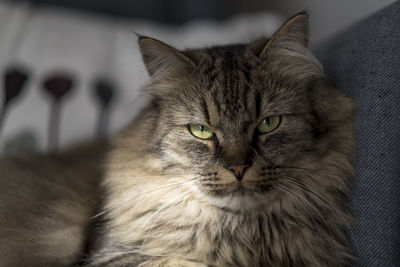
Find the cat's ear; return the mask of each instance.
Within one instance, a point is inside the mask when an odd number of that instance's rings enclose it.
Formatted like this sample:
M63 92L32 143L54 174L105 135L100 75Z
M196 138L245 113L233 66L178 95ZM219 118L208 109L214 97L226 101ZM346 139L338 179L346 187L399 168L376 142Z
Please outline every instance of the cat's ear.
M308 47L309 31L309 15L305 12L301 12L288 20L280 27L270 39L265 46L262 51L260 55L261 58L267 57L269 52L273 51L275 49L284 49L296 52L296 51L300 52Z
M139 36L138 42L143 61L150 76L154 76L154 75L168 71L175 70L181 71L186 70L193 68L194 64L192 60L187 57L186 55L174 48L158 40L149 37Z
M319 61L314 56L308 48L309 24L308 14L306 12L302 12L289 19L267 42L257 55L268 64L270 70L278 72L284 76L291 77L294 82L305 81L312 77L319 77L323 76L323 68Z

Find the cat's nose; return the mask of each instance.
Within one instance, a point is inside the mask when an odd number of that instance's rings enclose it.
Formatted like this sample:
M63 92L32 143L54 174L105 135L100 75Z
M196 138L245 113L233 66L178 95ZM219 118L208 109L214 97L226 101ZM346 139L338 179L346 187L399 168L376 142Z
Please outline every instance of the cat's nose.
M245 172L245 171L251 166L246 164L244 165L233 165L227 168L234 174L236 178L240 181L242 180Z

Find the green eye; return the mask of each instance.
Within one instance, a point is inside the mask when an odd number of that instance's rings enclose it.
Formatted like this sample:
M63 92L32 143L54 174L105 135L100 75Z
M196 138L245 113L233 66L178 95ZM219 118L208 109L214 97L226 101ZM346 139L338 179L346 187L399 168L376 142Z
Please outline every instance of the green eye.
M191 134L196 137L202 139L209 139L213 137L214 135L214 131L213 131L209 128L205 126L197 124L191 124L187 126Z
M281 121L281 116L270 116L261 121L257 127L257 131L261 134L264 134L270 132L278 127Z

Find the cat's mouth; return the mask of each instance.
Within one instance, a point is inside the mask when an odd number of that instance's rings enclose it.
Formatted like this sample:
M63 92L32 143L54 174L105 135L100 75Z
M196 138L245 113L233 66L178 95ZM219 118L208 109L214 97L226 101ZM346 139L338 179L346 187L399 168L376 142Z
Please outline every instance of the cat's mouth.
M261 185L256 183L248 184L241 182L236 182L234 183L221 185L207 186L203 186L202 191L206 199L211 204L223 210L228 210L232 212L246 213L257 209L261 206L269 205L271 203L276 199L279 190L275 190L276 186L274 183L264 184Z
M207 193L213 196L218 197L222 197L231 196L233 197L238 196L253 196L257 197L261 195L267 194L274 190L275 186L272 182L266 183L255 182L251 183L234 182L227 184L220 184L206 183L201 186L205 188Z

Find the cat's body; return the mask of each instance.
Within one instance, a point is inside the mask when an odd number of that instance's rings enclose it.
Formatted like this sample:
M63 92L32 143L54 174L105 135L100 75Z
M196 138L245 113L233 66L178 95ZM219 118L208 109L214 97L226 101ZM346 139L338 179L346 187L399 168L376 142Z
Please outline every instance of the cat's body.
M326 80L320 65L307 49L308 20L306 14L300 14L287 22L270 40L262 39L247 45L228 46L180 52L154 39L141 37L139 41L144 61L153 80L144 88L153 95L153 100L133 122L113 140L113 149L106 155L104 179L94 170L95 183L102 182L101 207L94 219L101 219L85 262L91 266L344 266L351 260L344 232L349 221L346 199L354 169L353 164L355 146L353 128L354 105L352 101L340 95ZM83 216L79 224L80 231L87 229L88 219L100 202L100 197L95 202L90 196L85 212L73 211ZM51 239L56 244L60 244L59 237ZM80 248L84 239L78 235Z
M39 155L27 157L0 159L0 266L69 266L78 260L84 249L90 224L90 218L96 211L100 194L100 182L102 175L101 167L106 146L102 143L81 146L59 155Z

